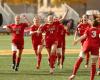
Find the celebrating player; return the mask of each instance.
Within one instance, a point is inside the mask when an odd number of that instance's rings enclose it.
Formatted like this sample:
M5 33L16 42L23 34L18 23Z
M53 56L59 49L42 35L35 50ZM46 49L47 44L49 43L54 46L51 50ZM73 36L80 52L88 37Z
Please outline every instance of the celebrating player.
M42 55L41 56L42 46L43 48L42 43L42 33L38 33L37 31L39 30L40 26L40 20L38 16L37 16L35 17L34 17L33 21L34 23L31 27L30 31L32 42L33 47L36 55L37 57L37 63L36 68L39 69L40 67L40 66Z
M12 44L11 42L12 46L12 59L13 61L12 68L16 70L14 71L18 71L19 63L20 65L21 55L23 51L24 45L24 30L27 26L28 27L29 24L27 23L20 23L20 19L21 19L19 15L15 16L15 23L13 24L7 25L3 27L7 29L7 31L11 32L12 36ZM18 53L18 56L16 56L16 53Z
M84 34L84 35L79 38L78 39L74 41L74 45L75 44L80 41L81 41L86 38L85 42L83 44L82 51L80 53L79 57L76 62L74 66L72 75L70 76L68 80L73 80L74 79L78 69L79 69L79 67L83 60L84 56L87 52L91 52L91 62L92 60L91 65L90 80L94 80L94 78L96 71L96 63L98 59L99 53L99 47L100 47L98 43L99 43L100 37L99 39L100 35L100 30L96 27L98 27L98 22L95 20L94 19L92 27L87 29Z
M80 23L79 23L75 32L74 40L78 39L77 38L77 36L82 36L87 28L90 28L90 24L88 22L87 16L85 15L83 15ZM89 59L89 51L86 55L86 62L85 67L87 68L88 67ZM85 39L81 41L81 45L83 46L83 44L85 40Z

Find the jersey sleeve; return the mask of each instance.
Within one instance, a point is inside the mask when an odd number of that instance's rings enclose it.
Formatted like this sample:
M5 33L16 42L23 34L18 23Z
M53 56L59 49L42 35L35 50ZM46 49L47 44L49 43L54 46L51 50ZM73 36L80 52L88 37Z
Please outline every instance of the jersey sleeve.
M28 27L28 23L22 23L22 24L24 28Z

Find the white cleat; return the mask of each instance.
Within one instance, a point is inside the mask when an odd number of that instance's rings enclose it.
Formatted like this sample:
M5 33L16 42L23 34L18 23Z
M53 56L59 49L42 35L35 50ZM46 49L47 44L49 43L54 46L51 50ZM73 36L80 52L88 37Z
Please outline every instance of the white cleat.
M99 76L100 75L100 71L97 71L97 75Z
M71 75L68 79L69 80L73 80L75 77L75 75Z
M88 65L86 63L85 68L88 68Z

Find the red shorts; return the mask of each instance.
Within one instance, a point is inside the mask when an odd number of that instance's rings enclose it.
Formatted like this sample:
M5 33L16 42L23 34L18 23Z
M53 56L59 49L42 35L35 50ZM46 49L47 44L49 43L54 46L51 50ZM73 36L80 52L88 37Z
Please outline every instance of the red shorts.
M41 40L40 42L32 42L33 48L35 50L37 50L38 49L38 45L42 45L42 44Z
M98 56L99 54L99 46L97 45L93 45L84 43L83 45L83 49L84 53L92 52L91 53L91 55L95 55Z
M57 49L58 48L62 48L63 44L63 43L58 41Z
M50 49L53 44L57 44L56 41L57 40L49 40L47 41L46 42L46 48L49 48Z
M13 42L17 48L18 49L23 49L24 47L24 40L12 40L12 44Z

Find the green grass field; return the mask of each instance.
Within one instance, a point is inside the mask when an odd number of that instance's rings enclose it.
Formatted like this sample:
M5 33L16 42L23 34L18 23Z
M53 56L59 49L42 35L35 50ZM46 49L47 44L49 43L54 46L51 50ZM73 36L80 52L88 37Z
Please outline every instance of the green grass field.
M34 54L24 54L22 55L22 59L20 65L19 71L17 72L13 71L11 68L11 63L12 65L11 58L12 60L11 55L7 55L3 54L5 55L0 55L0 80L68 80L68 78L71 74L74 63L76 58L77 58L78 54L66 54L64 66L62 70L59 69L57 65L54 66L56 66L54 74L52 75L49 74L49 68L47 59L47 55L43 55L42 64L41 62L41 67L38 71L35 67L36 63L36 59ZM76 78L75 76L75 80L89 80L89 77L90 73L89 68L87 69L84 68L85 61L84 60L78 72ZM0 36L0 50L6 50L10 49L10 37L8 36ZM70 49L71 48L75 48L79 49L80 47L80 45L74 46L74 47L72 46L73 36L71 36L66 39L67 40L67 44L66 48ZM25 37L25 49L31 49L32 46L31 43L30 37ZM100 76L96 76L95 79L96 80L100 80Z

